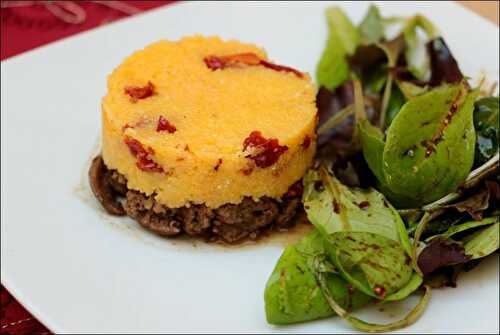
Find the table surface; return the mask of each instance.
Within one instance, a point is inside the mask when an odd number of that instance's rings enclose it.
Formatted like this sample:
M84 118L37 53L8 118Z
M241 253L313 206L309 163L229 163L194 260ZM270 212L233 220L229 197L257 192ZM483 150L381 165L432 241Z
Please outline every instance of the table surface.
M475 12L489 20L499 26L499 1L456 1L465 7Z
M0 59L3 60L42 45L74 34L128 16L119 10L93 3L81 3L79 4L87 13L87 20L81 24L77 25L62 22L48 14L46 10L40 5L23 8L1 9L1 52ZM2 286L0 290L0 334L51 334L46 328L29 314ZM457 1L458 3L484 17L499 26L499 1ZM140 11L152 9L166 4L171 1L128 1L127 3L135 7Z

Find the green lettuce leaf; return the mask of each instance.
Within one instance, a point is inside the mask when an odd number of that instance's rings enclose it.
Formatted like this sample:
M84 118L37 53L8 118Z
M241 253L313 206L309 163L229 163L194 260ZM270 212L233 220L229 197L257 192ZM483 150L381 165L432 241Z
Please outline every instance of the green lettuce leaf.
M323 168L319 171L309 170L304 177L304 190L303 201L309 221L321 232L327 237L337 232L363 232L376 234L397 242L410 254L411 248L403 221L397 212L382 194L373 189L368 190L353 188L349 188L341 183L333 176L329 176ZM325 185L318 189L318 184Z
M408 100L412 99L429 91L430 87L427 85L423 86L419 86L415 84L408 81L397 80L396 82L398 87L405 98Z
M326 10L327 23L328 21L329 34L326 46L316 69L316 75L319 86L323 86L332 91L349 78L349 65L345 56L353 54L360 40L359 32L342 10L338 7L332 7Z
M401 109L404 104L405 104L407 100L398 87L393 85L392 90L387 109L385 121L385 129L387 129L391 124L394 119Z
M383 50L386 55L388 60L388 64L389 68L394 68L397 64L398 59L405 46L405 41L402 35L401 35L390 41L387 41L382 43L378 43L377 46ZM393 90L393 86L394 76L393 72L389 71L382 99L380 114L380 120L379 124L383 131L385 128L388 108L391 101L391 97Z
M431 236L426 239L426 243L437 237L449 238L458 233L462 232L466 230L499 222L499 217L489 217L483 219L479 221L469 221L449 227L444 233Z
M331 244L327 244L327 249L329 249L329 254L334 264L339 270L343 277L347 279L356 288L367 295L380 299L385 299L386 296L397 292L408 283L413 272L408 255L398 242L377 234L362 232L339 232L331 235L328 240Z
M436 200L455 190L459 184L463 182L471 169L473 163L475 138L472 117L473 104L479 92L469 92L464 84L444 85L411 100L406 103L393 121L387 133L387 137L383 155L383 163L386 186L395 194L400 194L413 200L412 206L419 206Z
M379 128L372 125L368 119L358 120L358 128L362 147L363 155L369 167L379 182L385 182L385 177L383 169L383 154L385 143L383 134Z
M267 321L271 324L281 325L308 321L332 316L336 313L331 309L318 285L311 267L318 267L318 262L324 260L325 251L323 237L318 231L314 230L303 238L297 243L286 248L275 267L267 283L264 296L265 300L265 308ZM324 274L330 295L334 297L342 307L348 310L356 309L370 302L372 298L355 289L338 274L330 272ZM326 262L319 266L329 266Z
M499 249L499 223L498 216L495 223L474 233L463 240L464 244L465 253L470 256L474 259L481 258L489 255Z
M365 93L377 94L381 92L384 87L386 83L387 79L387 65L383 64L379 66L376 66L368 71L365 76L364 74L361 79L363 85L363 89Z
M382 18L379 11L378 7L372 4L369 8L368 11L359 26L359 33L361 37L361 43L366 44L370 44L379 42L384 36L384 26Z
M366 295L384 301L391 301L403 299L418 289L424 280L413 268L411 257L411 246L403 223L397 212L385 199L383 195L373 190L350 189L340 183L334 176L330 176L326 169L321 167L319 171L309 170L304 179L305 188L303 197L304 207L310 220L324 238L324 247L329 259L334 264L335 273L338 273L355 288ZM425 294L415 308L403 319L393 323L381 325L368 323L354 317L344 309L328 288L325 273L320 266L312 266L311 268L322 290L327 302L335 312L357 329L365 331L382 331L398 329L415 322L422 313L429 300L430 289L425 286Z
M357 125L364 158L377 180L376 185L379 191L392 201L396 205L400 208L412 207L413 202L412 198L392 192L386 185L383 164L383 154L385 143L383 139L383 135L379 128L374 126L367 120L359 120Z
M487 97L476 101L474 112L474 124L476 132L476 145L474 166L478 167L486 162L498 152L500 139L499 124L499 97Z
M355 287L364 293L383 300L388 295L393 294L404 288L413 275L413 270L410 257L411 253L411 247L404 224L396 210L387 202L382 194L372 189L366 190L346 187L322 168L318 171L310 170L306 175L304 179L305 188L303 198L305 208L310 222L324 235L327 242L325 247L331 260L342 276Z

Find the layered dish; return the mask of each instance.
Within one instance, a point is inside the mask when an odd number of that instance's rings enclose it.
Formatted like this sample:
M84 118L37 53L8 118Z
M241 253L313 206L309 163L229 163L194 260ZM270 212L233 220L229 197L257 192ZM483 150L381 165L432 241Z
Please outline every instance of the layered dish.
M144 227L164 236L190 235L227 243L257 238L263 231L288 229L295 224L297 215L302 211L313 228L298 241L287 246L271 272L264 293L264 308L268 324L284 325L338 316L360 331L369 332L392 331L415 323L428 306L432 289L457 286L459 275L476 267L481 261L499 251L500 180L499 173L499 104L497 84L480 77L476 82L464 74L444 36L432 22L420 14L407 17L384 17L376 6L370 6L362 21L355 25L339 6L327 9L328 37L316 69L315 82L303 71L270 60L263 49L250 44L199 36L155 43L127 58L108 78L108 91L102 102L102 154L94 159L90 171L92 190L109 214L130 216ZM364 306L400 301L419 293L419 301L401 320L382 324L365 322L352 313Z
M93 161L90 176L93 191L107 212L114 215L129 215L144 227L163 236L185 234L233 243L246 238L256 239L261 231L271 228L285 229L294 224L293 219L301 206L301 178L311 165L315 154L317 111L315 104L315 88L308 75L292 68L269 61L264 50L256 46L235 41L224 41L216 37L185 37L178 42L162 41L152 44L128 57L108 78L108 93L102 100L102 154Z

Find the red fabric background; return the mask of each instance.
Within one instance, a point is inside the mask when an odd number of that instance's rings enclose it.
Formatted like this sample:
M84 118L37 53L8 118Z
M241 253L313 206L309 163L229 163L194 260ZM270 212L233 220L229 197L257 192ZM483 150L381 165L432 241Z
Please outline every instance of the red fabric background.
M85 22L78 24L70 24L60 20L50 13L41 3L27 7L5 8L0 9L1 23L1 52L0 59L3 60L29 50L77 33L123 18L128 16L121 12L98 3L79 1L74 1L84 9L87 15ZM0 334L50 334L50 331L30 315L9 293L2 285L0 291ZM173 1L126 1L126 3L134 6L142 11L162 6ZM2 5L8 4L6 1L2 1Z

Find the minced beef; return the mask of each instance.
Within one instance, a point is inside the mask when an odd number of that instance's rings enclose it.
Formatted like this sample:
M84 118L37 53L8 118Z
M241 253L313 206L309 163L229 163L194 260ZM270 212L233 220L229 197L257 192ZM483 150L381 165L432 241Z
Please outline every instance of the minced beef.
M154 195L148 196L140 192L128 189L126 178L114 170L108 170L99 155L93 162L89 172L92 189L96 197L110 214L117 215L127 215L133 218L142 226L162 236L172 236L184 233L193 236L200 236L211 241L222 241L230 243L238 242L248 238L255 239L265 230L272 228L279 230L285 230L291 228L294 224L294 218L301 209L300 195L286 198L281 201L265 197L256 201L249 197L245 197L240 204L227 204L214 209L209 208L202 204L186 206L179 208L169 208L155 201ZM124 197L122 213L117 209L118 198Z

